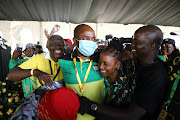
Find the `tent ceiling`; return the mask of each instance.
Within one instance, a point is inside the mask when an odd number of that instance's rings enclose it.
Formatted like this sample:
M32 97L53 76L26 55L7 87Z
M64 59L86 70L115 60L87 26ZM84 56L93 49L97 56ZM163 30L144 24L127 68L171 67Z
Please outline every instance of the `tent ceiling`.
M55 21L64 22L81 23L85 22L100 23L108 23L131 24L151 24L155 25L174 26L180 27L180 0L0 0L0 20L19 21Z

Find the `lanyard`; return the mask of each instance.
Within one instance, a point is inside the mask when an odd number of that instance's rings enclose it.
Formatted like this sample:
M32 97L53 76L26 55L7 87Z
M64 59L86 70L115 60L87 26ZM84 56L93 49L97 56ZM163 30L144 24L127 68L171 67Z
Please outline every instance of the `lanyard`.
M54 81L58 74L60 70L60 65L59 67L56 74L53 79L53 81ZM51 63L50 59L49 62L51 73L53 75Z
M76 78L77 78L79 86L81 92L84 92L84 86L90 71L90 69L92 65L93 60L90 61L89 65L84 78L83 84L82 84L79 76L78 71L76 67L76 58L73 58L73 60L75 67Z
M180 72L179 72L176 79L173 84L172 88L171 89L170 95L167 101L168 104L170 104L170 102L171 102L175 92L178 85L179 80L180 78L179 79L180 73Z

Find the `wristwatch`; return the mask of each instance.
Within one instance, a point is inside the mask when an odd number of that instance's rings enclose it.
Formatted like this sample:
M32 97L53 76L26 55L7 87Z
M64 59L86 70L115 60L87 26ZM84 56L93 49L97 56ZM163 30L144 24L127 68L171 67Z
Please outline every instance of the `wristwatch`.
M91 106L91 110L94 111L95 111L99 108L98 107L96 104L92 104Z

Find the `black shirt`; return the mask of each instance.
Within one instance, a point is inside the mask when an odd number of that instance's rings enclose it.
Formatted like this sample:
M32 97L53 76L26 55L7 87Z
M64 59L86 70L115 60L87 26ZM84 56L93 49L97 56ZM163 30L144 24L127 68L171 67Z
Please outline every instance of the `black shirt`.
M155 120L159 114L160 111L162 106L162 100L164 99L167 88L168 80L168 75L167 68L163 62L158 61L157 63L146 65L138 65L136 71L136 86L134 95L136 103L147 111L147 113L146 118L144 118L142 119Z

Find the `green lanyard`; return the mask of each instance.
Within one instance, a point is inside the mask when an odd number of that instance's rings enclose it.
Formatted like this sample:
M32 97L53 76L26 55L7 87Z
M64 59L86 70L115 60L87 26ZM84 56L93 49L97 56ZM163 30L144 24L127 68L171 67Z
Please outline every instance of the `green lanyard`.
M170 104L170 102L171 102L175 92L178 85L179 80L180 78L179 79L180 75L180 72L179 72L176 79L173 84L172 88L171 89L170 95L167 101L168 104Z

